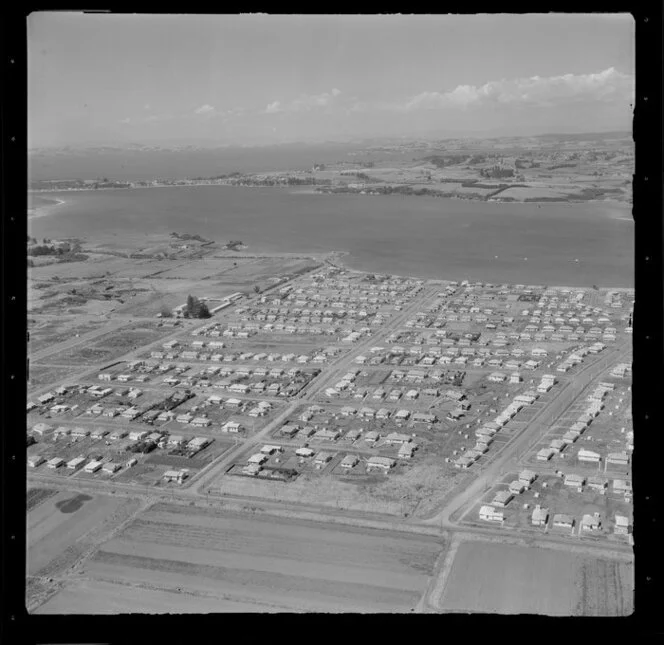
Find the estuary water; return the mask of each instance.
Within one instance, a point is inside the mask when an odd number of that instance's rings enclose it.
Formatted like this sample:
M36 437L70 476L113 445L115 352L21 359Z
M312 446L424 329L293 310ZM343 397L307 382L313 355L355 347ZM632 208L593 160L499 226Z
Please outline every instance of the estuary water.
M441 279L576 286L633 287L634 226L629 206L613 202L522 204L471 201L423 197L350 195L319 195L309 191L284 188L252 188L221 186L191 186L48 193L40 193L39 197L66 202L37 208L36 216L29 218L29 234L39 238L82 237L117 234L118 238L173 231L195 233L216 241L241 240L253 251L315 253L336 251L348 253L343 260L348 267L367 271Z

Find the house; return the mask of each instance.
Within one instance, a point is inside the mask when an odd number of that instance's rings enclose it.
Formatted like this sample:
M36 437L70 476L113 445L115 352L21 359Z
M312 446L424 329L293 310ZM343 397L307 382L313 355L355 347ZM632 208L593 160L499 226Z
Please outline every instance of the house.
M537 452L536 457L538 461L548 461L557 452L550 447L548 448L543 448Z
M626 466L629 464L629 455L625 452L621 452L617 453L608 453L606 460L607 464L611 464L615 465Z
M185 441L184 437L180 435L170 435L168 439L168 445L173 447L177 447L183 444Z
M631 495L632 491L632 485L631 480L613 479L613 491L618 494Z
M281 446L273 445L264 445L261 449L260 451L262 454L271 455L275 453L276 452L283 452L283 448Z
M167 470L163 475L162 479L167 483L171 482L175 482L181 485L188 475L188 472L185 470Z
M571 473L566 475L565 476L563 482L565 486L569 486L577 488L580 492L586 480L584 476Z
M411 459L416 448L415 444L411 442L407 443L403 443L400 447L398 453L398 458L405 459Z
M605 494L608 484L607 480L601 477L596 476L588 477L587 484L589 488L602 494Z
M309 448L305 447L301 447L303 448L298 448L295 452L296 456L307 458L312 456L315 454L313 450Z
M260 465L264 463L268 459L267 455L259 453L255 453L248 458L247 462L250 464L255 464Z
M570 445L576 441L580 435L577 431L570 430L562 435L562 440L566 445Z
M147 431L141 430L137 430L129 433L129 439L133 441L139 441L146 437L148 433Z
M509 491L498 491L492 500L491 505L495 506L504 507L508 505L510 501L514 498L514 494Z
M72 437L83 438L89 436L90 432L87 428L76 427L71 431L71 435Z
M380 434L376 431L369 431L365 436L365 441L368 443L373 443L377 442L380 438Z
M323 429L316 432L314 436L317 439L329 441L334 441L338 439L341 434L341 430L337 429Z
M429 413L419 412L413 413L412 419L414 422L431 424L436 422L437 418L435 414Z
M525 486L522 482L518 480L513 480L509 485L509 492L515 495L522 493L525 488Z
M343 459L339 465L343 468L348 469L352 468L359 463L359 456L351 454L347 454Z
M59 457L55 457L47 461L47 467L52 469L56 469L63 465L65 460Z
M382 408L377 411L376 415L376 419L381 420L385 420L389 418L391 413L390 412L390 411L384 408Z
M286 424L281 428L280 433L281 434L289 437L293 437L299 431L300 427L294 424Z
M411 442L412 439L410 435L403 434L394 432L387 435L385 439L386 443L400 445Z
M581 530L586 531L596 531L600 530L601 526L600 514L597 511L593 514L586 514L582 516L581 525Z
M375 456L369 458L367 462L367 470L376 470L374 469L382 470L386 472L395 466L396 463L394 459L383 457Z
M27 462L29 467L34 468L35 468L42 464L46 461L45 458L39 455L33 455L28 457Z
M598 463L601 461L601 457L598 453L584 449L580 449L577 454L577 457L579 461L587 462L592 463Z
M550 448L556 452L554 453L560 454L558 453L564 452L563 451L567 445L562 439L555 439L550 442Z
M113 462L107 462L107 463L103 465L102 470L107 473L109 474L113 474L119 470L120 470L121 466L120 464Z
M32 432L37 435L42 436L51 432L55 429L46 423L40 422L32 427Z
M614 524L614 534L619 535L629 535L632 531L632 526L628 518L628 517L616 514Z
M479 519L485 521L491 521L504 522L504 516L502 511L498 511L491 506L487 505L483 505L480 509L479 514Z
M100 470L102 466L102 461L92 460L85 465L84 470L87 473L94 473Z
M546 508L542 508L538 503L535 507L531 516L531 524L535 526L546 526L548 520L549 514L549 510Z
M111 433L109 438L112 440L118 440L123 438L127 436L128 432L126 430L120 429L112 432Z
M522 483L524 486L528 486L536 480L537 474L533 471L525 469L519 473L518 481Z
M211 421L208 418L200 416L201 417L196 417L191 421L191 425L193 426L200 427L206 427L211 425Z
M573 517L569 515L565 514L555 514L553 517L553 527L557 528L570 529L574 528L575 521Z
M91 437L95 439L102 439L107 435L109 434L109 431L101 428L96 428L98 429L93 430L91 434Z
M331 461L334 455L332 453L324 451L320 451L315 457L314 464L319 467L323 467L324 466Z

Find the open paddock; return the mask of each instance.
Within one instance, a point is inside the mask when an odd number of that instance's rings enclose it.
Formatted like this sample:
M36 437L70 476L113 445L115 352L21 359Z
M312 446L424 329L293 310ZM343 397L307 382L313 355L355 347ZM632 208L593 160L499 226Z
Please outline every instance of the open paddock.
M82 335L92 331L96 331L107 323L103 320L89 320L85 321L78 317L69 316L65 317L58 316L57 318L51 318L39 321L37 325L31 325L29 329L30 333L30 340L28 346L28 353L37 352L62 342L67 341L77 335Z
M443 594L440 608L444 612L471 612L513 614L524 613L557 616L627 616L633 611L633 578L632 565L618 560L596 559L560 550L472 541L462 543L457 552Z
M71 584L40 608L39 613L69 613L98 612L110 597L110 608L130 606L118 597L120 588L145 588L146 596L134 595L133 611L153 612L256 611L407 612L413 608L426 588L436 560L444 545L438 539L267 517L250 517L206 509L159 504L138 517L118 536L107 542L85 563L83 573L86 579ZM85 591L89 597L82 603L78 602ZM192 597L202 601L192 604Z
M51 567L55 560L72 549L76 550L82 536L96 527L115 512L122 506L128 503L127 499L99 495L91 496L66 491L62 491L32 509L27 515L27 538L28 544L27 567L28 575L41 575L47 566ZM77 556L72 551L72 557Z
M29 512L34 508L58 493L58 491L54 489L29 488L27 491L26 500L26 511Z
M60 381L68 375L72 374L72 369L76 369L75 366L50 365L44 365L31 363L29 367L29 377L28 386L29 390L37 390L52 383L56 383Z
M76 346L49 356L49 362L53 364L72 365L91 365L112 360L119 357L136 348L154 342L170 330L157 328L151 329L139 329L128 327L110 333L101 337L93 344L89 346Z

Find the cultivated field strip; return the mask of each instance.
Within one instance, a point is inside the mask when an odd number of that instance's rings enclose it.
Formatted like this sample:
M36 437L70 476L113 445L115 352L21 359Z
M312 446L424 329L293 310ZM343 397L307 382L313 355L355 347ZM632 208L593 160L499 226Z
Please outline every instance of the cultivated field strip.
M368 584L357 584L279 573L246 569L232 569L159 558L122 555L101 551L86 566L86 573L96 578L154 585L164 588L178 588L191 592L211 593L225 597L246 599L278 605L285 610L354 611L407 611L417 603L422 592L404 591ZM171 611L178 611L177 599L174 599Z
M414 607L427 587L437 558L442 548L440 540L380 533L376 531L326 527L309 522L257 518L165 504L158 504L128 525L117 537L105 543L97 553L85 563L83 575L96 581L153 586L160 589L180 589L185 593L202 593L237 601L267 604L282 610L301 611L407 611ZM178 611L176 595L172 611Z

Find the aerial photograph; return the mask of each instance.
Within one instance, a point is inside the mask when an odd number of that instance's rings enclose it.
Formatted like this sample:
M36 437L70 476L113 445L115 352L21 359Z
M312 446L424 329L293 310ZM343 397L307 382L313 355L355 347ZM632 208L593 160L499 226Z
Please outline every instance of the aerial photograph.
M635 90L634 19L628 14L326 15L172 15L36 12L28 15L28 325L26 609L39 615L274 613L524 614L598 617L631 616L635 609L632 471L632 319L634 307L633 116Z

